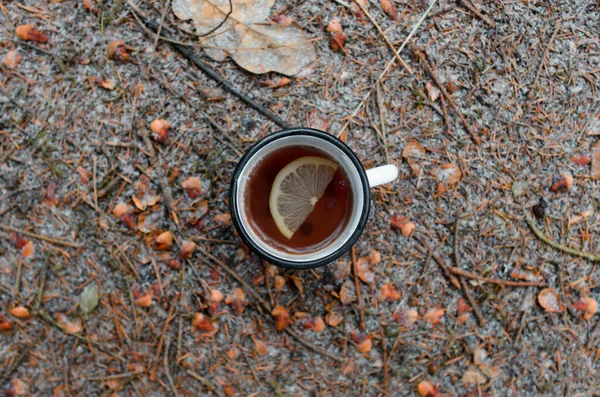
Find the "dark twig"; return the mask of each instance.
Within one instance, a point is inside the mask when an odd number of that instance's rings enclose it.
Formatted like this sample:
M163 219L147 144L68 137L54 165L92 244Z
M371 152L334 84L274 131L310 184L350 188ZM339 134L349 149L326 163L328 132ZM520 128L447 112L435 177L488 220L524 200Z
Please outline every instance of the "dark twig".
M580 251L566 246L555 242L548 237L536 226L535 221L531 216L532 215L527 214L524 218L537 237L544 242L557 250L565 252L570 254L576 256L582 257L589 260L593 262L600 262L600 254L594 254Z
M0 228L5 230L10 231L31 237L40 240L52 243L52 244L61 245L69 247L78 248L82 245L74 243L60 240L30 232L26 231L6 225L0 223Z
M456 288L460 290L461 286L457 278L452 274L442 258L438 254L433 251L427 242L423 239L415 236L415 240L420 243L420 245L416 244L415 247L419 250L424 253L432 253L432 257L438 264L442 269L444 274L451 282Z
M525 282L515 281L496 279L486 278L473 273L453 267L448 269L452 274L477 280L484 283L495 284L504 286L517 287L522 287L535 286L542 287L546 285L545 283L541 282Z
M233 85L218 74L213 68L209 66L194 54L194 50L176 42L170 41L168 42L187 59L191 62L210 78L221 84L224 89L244 102L249 106L278 125L283 128L290 128L291 125L246 95L237 90ZM159 25L155 21L150 21L146 15L140 14L141 10L136 7L132 7L130 2L128 2L132 10L153 33L157 33ZM169 37L163 34L164 37L169 38ZM164 32L168 29L163 28Z
M192 377L200 382L204 386L209 390L216 394L217 396L221 397L225 397L224 393L217 389L213 382L209 380L190 370L185 371Z
M493 28L495 27L495 23L488 17L482 14L476 7L465 0L458 0L458 4L474 14L480 19Z
M464 278L460 276L459 280L461 284L464 294L469 302L469 303L473 309L474 313L477 318L479 325L483 325L486 323L486 319L482 315L477 302L473 297L467 284ZM454 250L455 264L458 269L460 267L459 244L459 237L460 225L461 211L459 210L456 216L455 231Z
M50 261L50 255L47 251L42 268L40 272L40 277L39 286L35 302L32 311L33 315L37 314L42 303L44 288L45 290L46 279Z
M198 37L205 37L209 35L217 30L222 26L223 26L228 19L229 17L232 13L233 9L232 0L229 0L229 10L222 21L215 27L207 32L202 34L197 34Z
M471 136L472 140L478 145L481 141L480 139L473 130L473 129L457 106L452 97L448 93L444 85L440 81L436 75L432 67L427 60L425 54L411 41L410 46L412 51L420 60L427 72L435 83L453 110L459 117L462 123Z

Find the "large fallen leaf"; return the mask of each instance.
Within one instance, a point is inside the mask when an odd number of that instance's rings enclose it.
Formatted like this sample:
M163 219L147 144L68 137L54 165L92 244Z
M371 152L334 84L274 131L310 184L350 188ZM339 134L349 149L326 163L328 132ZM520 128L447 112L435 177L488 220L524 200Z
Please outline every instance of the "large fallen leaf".
M285 25L267 22L275 0L232 0L232 12L223 23L229 11L229 0L174 0L172 6L176 17L185 20L192 20L199 35L211 34L200 39L200 43L208 56L217 61L223 61L228 55L241 67L255 74L260 74L272 71L287 75L294 75L307 65L316 59L316 52L313 43L300 27L293 23Z

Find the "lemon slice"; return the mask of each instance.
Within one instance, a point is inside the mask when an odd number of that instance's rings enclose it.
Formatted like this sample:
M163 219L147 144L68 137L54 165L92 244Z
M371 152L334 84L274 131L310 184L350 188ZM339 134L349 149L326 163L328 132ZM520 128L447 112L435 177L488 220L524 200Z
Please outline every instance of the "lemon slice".
M280 232L289 240L310 214L332 180L338 167L336 163L328 159L312 156L305 156L293 161L287 165L277 174L272 187L269 204L271 214Z

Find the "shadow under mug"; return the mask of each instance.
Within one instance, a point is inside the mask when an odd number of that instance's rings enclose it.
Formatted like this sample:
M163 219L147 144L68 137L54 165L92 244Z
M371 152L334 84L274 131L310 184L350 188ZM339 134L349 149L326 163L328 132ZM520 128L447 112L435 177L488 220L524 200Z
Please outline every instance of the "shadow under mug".
M334 261L346 253L356 242L364 230L368 218L370 206L370 188L379 185L391 182L397 178L399 170L393 165L387 165L365 170L361 162L351 149L339 139L325 132L308 128L294 128L273 133L254 144L242 157L233 174L229 194L230 209L233 223L240 237L249 248L263 259L277 266L294 269L306 269L318 267ZM279 249L263 241L249 223L245 211L245 192L251 173L258 163L273 151L289 146L308 146L316 148L332 157L345 171L350 183L353 196L353 206L349 220L339 236L327 245L315 251L304 253L290 253Z

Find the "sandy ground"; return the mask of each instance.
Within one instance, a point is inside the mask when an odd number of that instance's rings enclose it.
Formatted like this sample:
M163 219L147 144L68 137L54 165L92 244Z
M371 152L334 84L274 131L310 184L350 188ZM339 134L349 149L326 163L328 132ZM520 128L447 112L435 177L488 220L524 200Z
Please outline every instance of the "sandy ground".
M277 1L273 9L287 14L316 40L317 61L285 87L271 88L264 83L282 76L249 74L229 61L219 63L197 54L237 88L294 126L311 126L337 134L368 91L373 94L347 128L346 142L369 167L390 161L398 165L402 177L391 185L374 189L371 219L354 252L359 259L377 251L381 260L357 260L361 267L355 276L351 256L316 271L291 272L265 265L242 248L226 218L229 178L239 157L253 142L280 127L220 88L167 44L142 30L124 0L96 3L97 14L84 9L82 1L5 1L0 7L0 60L15 48L23 61L12 69L2 64L0 102L0 326L0 387L5 395L104 396L222 395L337 396L416 395L419 383L429 381L444 395L521 396L598 395L598 318L581 310L584 299L600 299L597 268L591 260L560 252L538 239L524 219L541 197L547 202L545 217L534 222L552 240L586 252L597 253L600 229L598 182L590 178L590 165L572 161L589 155L600 131L600 5L590 1L476 1L483 19L458 3L437 3L414 39L480 143L476 143L446 99L429 100L427 84L436 86L421 60L407 47L401 54L414 73L396 64L379 80L379 75L393 55L371 22L334 1ZM400 46L428 2L394 1L401 18L391 21L376 0L368 8L395 46ZM331 50L325 27L333 17L339 19L346 35L345 52ZM147 140L149 125L155 119L167 119L172 125L168 145ZM15 27L32 22L48 37L48 43L23 42L15 37ZM117 62L106 57L107 44L119 38L131 47L132 62ZM85 289L98 291L100 304L90 313L83 315L79 299ZM392 216L409 218L417 228L409 238L391 227ZM200 178L203 193L193 200L180 185L189 177ZM154 250L158 233L170 230L175 242L169 251ZM177 260L183 241L193 239L199 247L189 261ZM284 320L268 313L279 304L294 322L280 333L274 328ZM418 172L415 176L402 152L414 140L425 149L410 160ZM559 298L544 310L538 297L544 287L551 288ZM573 177L573 187L555 192L549 188L566 173ZM141 7L157 21L165 5L147 1ZM112 211L121 202L134 208L126 220L115 218ZM445 275L438 262L470 272L467 277ZM19 319L9 312L16 306L27 308L31 316ZM27 258L22 253L24 241L30 239L35 252ZM132 195L158 204L135 207ZM168 12L164 25L185 27ZM509 286L503 281L539 283L535 286ZM454 230L458 213L462 213L458 240ZM311 328L321 319L326 323L321 333ZM115 85L112 90L103 88L96 80ZM193 38L182 33L178 39L189 43ZM419 317L410 325L409 312Z

